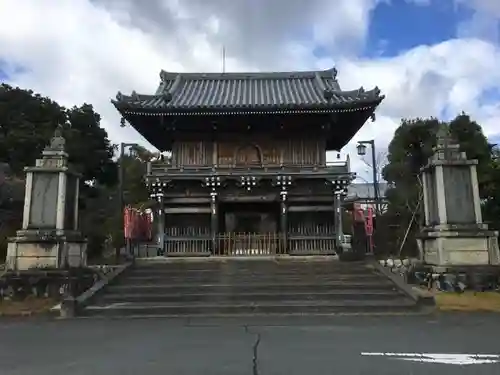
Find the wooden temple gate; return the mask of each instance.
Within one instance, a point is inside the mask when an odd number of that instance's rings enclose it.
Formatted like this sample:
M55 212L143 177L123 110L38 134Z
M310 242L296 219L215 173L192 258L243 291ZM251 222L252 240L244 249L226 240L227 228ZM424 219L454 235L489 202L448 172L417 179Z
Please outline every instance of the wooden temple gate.
M157 92L148 95L132 92L130 96L118 93L113 103L122 116L122 123L128 122L159 150L170 153L169 162L157 161L149 164L146 178L152 198L158 201L155 210L159 249L167 255L225 255L229 256L281 254L334 254L343 242L341 204L346 187L354 178L348 160L327 163L327 151L340 151L372 115L384 97L376 87L371 90L360 88L345 91L340 88L335 67L324 71L239 73L185 73L161 71Z
M289 254L298 255L332 255L337 253L342 236L342 225L339 209L344 192L352 176L348 173L342 172L347 165L336 163L327 167L331 171L341 170L337 179L318 179L315 184L322 189L317 191L316 204L303 194L313 185L310 181L300 181L300 175L308 172L308 167L277 168L257 166L253 168L255 175L240 177L234 168L228 168L223 175L224 169L218 169L218 176L204 177L204 196L193 197L168 198L168 190L174 190L174 186L161 183L152 185L153 196L159 200L162 215L157 216L158 245L167 256L253 256ZM175 168L167 168L170 178L174 177ZM184 167L182 173L195 174L195 170L190 170ZM207 168L197 168L198 172L205 172ZM279 168L280 174L272 173ZM206 198L208 192L211 198Z

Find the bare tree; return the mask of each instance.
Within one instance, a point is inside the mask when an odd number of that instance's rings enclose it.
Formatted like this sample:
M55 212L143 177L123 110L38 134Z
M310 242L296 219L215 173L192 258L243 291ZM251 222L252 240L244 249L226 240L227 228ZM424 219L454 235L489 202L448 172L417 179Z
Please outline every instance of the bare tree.
M383 175L382 173L384 168L388 163L387 154L388 156L387 151L379 151L376 153L375 162L375 167L377 179L378 183L379 182L383 180ZM369 158L365 156L365 157L362 158L363 163L369 168L370 172L373 170L373 161Z

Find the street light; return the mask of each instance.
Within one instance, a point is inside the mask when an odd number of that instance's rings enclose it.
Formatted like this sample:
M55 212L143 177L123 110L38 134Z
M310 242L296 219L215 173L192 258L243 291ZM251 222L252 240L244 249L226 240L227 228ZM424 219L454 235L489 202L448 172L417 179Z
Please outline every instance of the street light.
M127 147L135 147L139 145L135 143L124 143L122 142L120 146L120 152L118 162L119 181L118 190L118 200L120 216L120 221L123 230L124 228L124 198L123 194L124 184L124 169L122 164L124 155L125 155L125 151ZM119 259L120 249L116 249L116 256L117 260ZM129 250L129 242L127 241L127 250Z
M365 144L360 142L357 146L357 151L358 155L362 156L366 155L366 148Z
M374 191L375 207L375 212L378 213L378 208L379 196L378 191L377 170L376 163L375 144L375 140L369 140L367 141L359 141L357 147L357 151L358 155L362 156L366 155L366 145L370 145L371 147L372 164L373 184Z

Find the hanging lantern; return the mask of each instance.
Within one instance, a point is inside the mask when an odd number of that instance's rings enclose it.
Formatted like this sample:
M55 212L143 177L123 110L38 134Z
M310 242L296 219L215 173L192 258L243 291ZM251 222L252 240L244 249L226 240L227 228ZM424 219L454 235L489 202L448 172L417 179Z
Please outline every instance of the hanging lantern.
M362 156L366 155L366 145L365 145L362 143L358 143L357 147L357 151L358 155Z

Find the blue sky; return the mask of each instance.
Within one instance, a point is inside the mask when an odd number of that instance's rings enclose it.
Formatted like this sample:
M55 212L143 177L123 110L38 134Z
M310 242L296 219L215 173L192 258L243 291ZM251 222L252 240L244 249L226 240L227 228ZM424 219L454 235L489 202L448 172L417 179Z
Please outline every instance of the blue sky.
M457 26L471 17L471 10L455 5L452 0L443 0L435 1L428 5L420 5L402 0L394 0L390 3L381 3L374 10L369 28L365 54L369 56L394 56L406 50L422 45L430 45L457 37Z
M27 72L27 70L20 65L18 65L14 63L7 64L7 59L5 58L1 58L2 56L0 55L0 82L5 82L9 83L10 79L9 74L16 76L17 75L22 74Z

